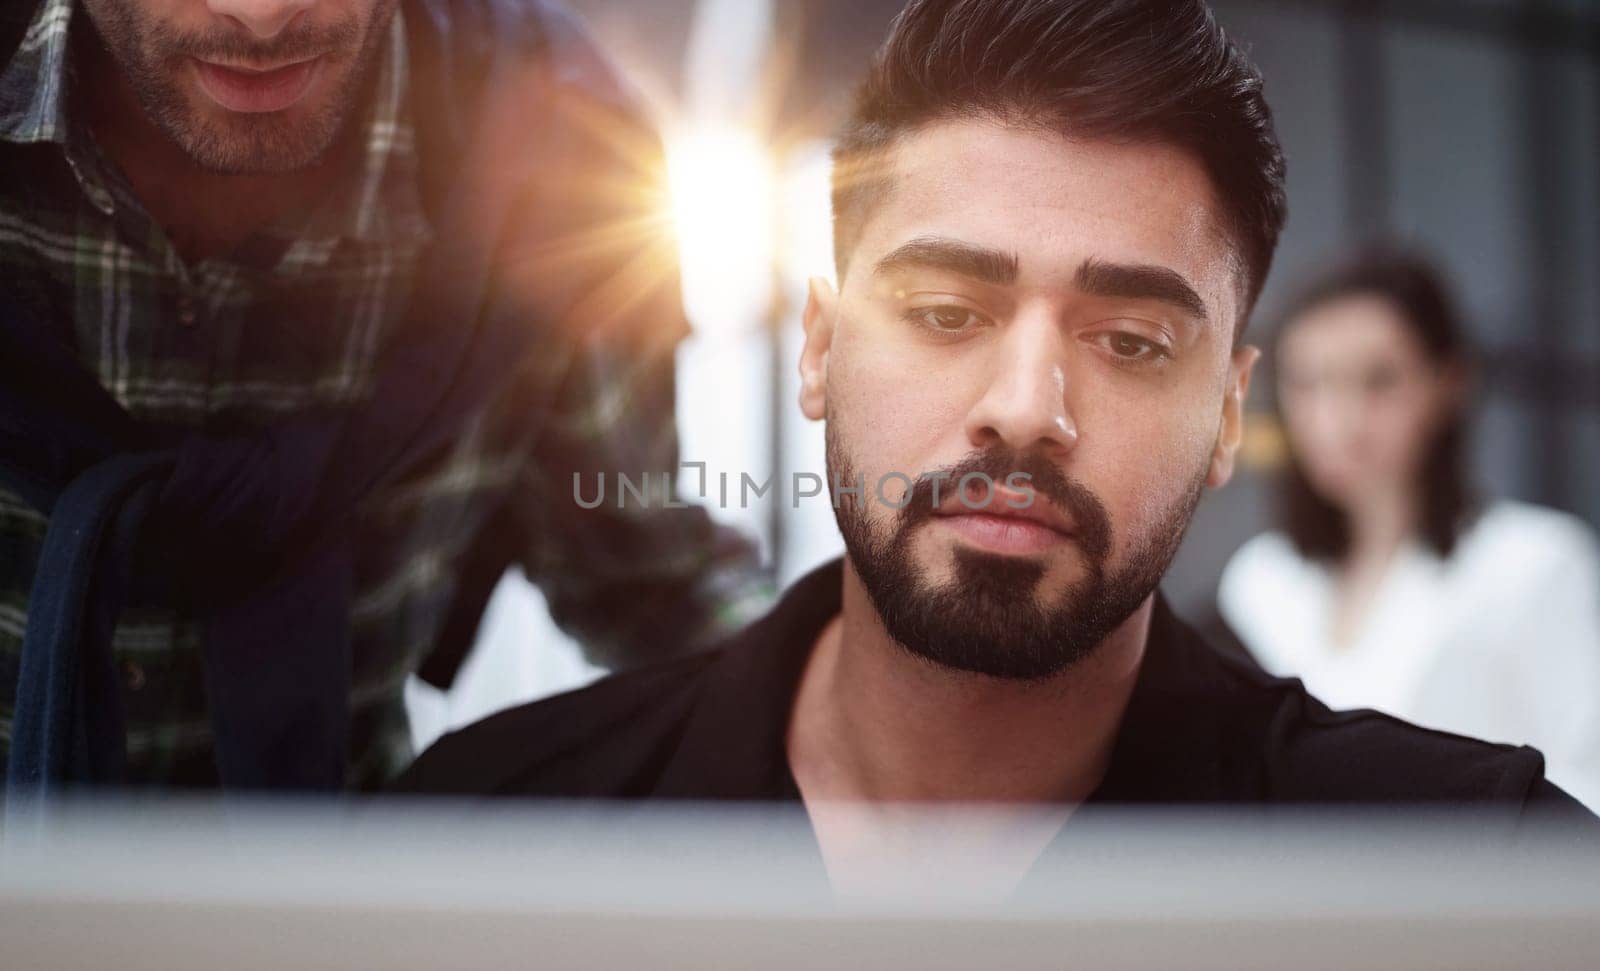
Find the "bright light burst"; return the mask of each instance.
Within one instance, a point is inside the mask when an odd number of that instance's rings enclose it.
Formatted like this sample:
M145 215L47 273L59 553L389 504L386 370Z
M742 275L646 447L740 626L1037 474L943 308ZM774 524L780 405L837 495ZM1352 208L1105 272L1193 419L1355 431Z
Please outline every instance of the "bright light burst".
M678 239L686 312L699 330L727 334L761 324L770 305L774 283L777 193L773 162L761 141L751 133L729 127L688 131L667 140L667 163L672 215Z

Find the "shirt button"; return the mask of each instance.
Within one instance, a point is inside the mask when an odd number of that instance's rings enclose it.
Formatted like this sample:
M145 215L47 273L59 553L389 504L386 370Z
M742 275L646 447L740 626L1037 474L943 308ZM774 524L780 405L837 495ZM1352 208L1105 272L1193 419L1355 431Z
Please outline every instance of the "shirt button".
M115 201L109 192L99 185L92 183L86 186L86 193L92 204L107 217L115 214Z
M122 666L126 685L130 691L138 691L146 685L146 676L142 666L127 660Z

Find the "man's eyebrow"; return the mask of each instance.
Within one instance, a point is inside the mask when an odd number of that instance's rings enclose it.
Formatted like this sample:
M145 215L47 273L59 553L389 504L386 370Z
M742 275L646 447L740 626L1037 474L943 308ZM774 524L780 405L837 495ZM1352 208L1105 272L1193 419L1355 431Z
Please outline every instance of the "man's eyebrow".
M931 269L952 272L995 286L1005 286L1014 283L1018 274L1018 259L1015 254L941 237L926 236L913 239L901 245L879 260L874 267L874 273L879 274L909 269Z
M1179 273L1165 266L1145 264L1118 264L1089 259L1079 267L1075 280L1076 286L1084 292L1097 296L1156 300L1173 305L1202 320L1208 317L1205 305L1195 288Z

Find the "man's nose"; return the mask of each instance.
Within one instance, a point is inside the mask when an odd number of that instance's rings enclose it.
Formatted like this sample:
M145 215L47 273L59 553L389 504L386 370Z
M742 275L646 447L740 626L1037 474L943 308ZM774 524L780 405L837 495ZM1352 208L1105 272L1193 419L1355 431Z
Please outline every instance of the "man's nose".
M993 350L985 391L968 415L967 434L974 447L1002 444L1019 451L1034 448L1057 452L1074 448L1079 434L1068 405L1067 370L1067 339L1052 316L1040 313L1031 319L1019 318L1010 323Z
M300 15L315 5L319 0L208 0L208 7L215 14L226 17L240 24L257 38L265 40L276 36Z

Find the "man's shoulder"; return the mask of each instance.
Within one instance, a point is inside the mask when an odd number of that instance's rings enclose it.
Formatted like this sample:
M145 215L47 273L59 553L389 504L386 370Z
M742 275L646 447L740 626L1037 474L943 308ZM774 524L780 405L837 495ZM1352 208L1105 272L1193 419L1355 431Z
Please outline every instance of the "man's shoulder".
M511 708L443 736L423 753L396 783L397 790L422 793L473 795L497 794L573 798L625 798L642 796L672 750L685 722L702 674L721 654L720 648L602 678L586 687Z
M1521 802L1540 791L1543 781L1544 757L1530 746L1495 743L1418 725L1373 709L1333 710L1310 693L1297 678L1272 676L1244 660L1216 654L1218 719L1232 751L1251 754L1236 770L1258 774L1262 798L1275 803L1445 803L1486 801Z
M637 178L642 153L653 153L658 140L643 100L594 41L580 19L558 3L541 0L407 0L404 14L411 79L410 93L424 203L432 217L448 222L454 207L463 204L487 207L478 217L493 225L511 208L522 207L513 223L520 229L503 248L522 275L535 257L515 247L522 244L546 260L549 237L637 216L632 195L572 191L571 186ZM591 276L614 273L618 254L604 246L569 275L575 288L592 286ZM537 314L557 318L574 296L564 290ZM554 275L546 273L540 289L555 288Z
M573 29L579 22L576 14L556 0L403 0L402 10L409 23L419 20L436 32L460 36L484 43L522 44L539 38L552 29Z
M631 104L635 96L621 83L619 72L593 41L580 17L556 0L407 0L403 9L412 44L436 56L422 62L448 68L457 84L469 78L479 78L507 68L515 70L535 63L547 66L546 75L559 85L585 89L586 93Z

